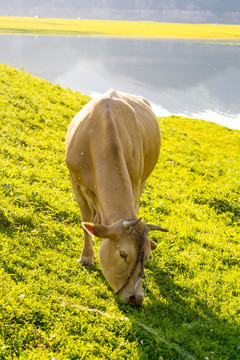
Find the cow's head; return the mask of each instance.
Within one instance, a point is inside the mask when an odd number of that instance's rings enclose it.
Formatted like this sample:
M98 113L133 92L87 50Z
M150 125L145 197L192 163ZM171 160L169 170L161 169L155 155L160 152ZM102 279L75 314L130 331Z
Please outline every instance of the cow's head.
M152 230L169 231L154 225L148 225L141 221L141 218L133 221L120 220L109 226L99 224L83 223L83 227L91 234L102 239L102 243L100 248L99 255L100 262L105 276L113 289L123 302L133 305L141 305L144 299L144 295L142 287L141 278L143 274L143 266L145 262L149 257L152 250L156 249L157 244L148 237L148 233Z

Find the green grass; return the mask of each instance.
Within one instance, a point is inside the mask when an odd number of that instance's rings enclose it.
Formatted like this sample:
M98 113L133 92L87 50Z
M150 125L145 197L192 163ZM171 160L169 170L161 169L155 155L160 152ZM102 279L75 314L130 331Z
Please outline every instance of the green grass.
M166 38L186 38L209 39L227 39L240 40L240 25L225 25L205 24L191 24L169 23L148 22L134 21L121 21L99 20L85 20L63 19L32 18L28 17L14 17L0 16L0 33L6 33L58 35L88 35L132 37Z
M122 303L116 298L102 274L98 260L93 270L83 269L76 261L79 257L82 246L82 233L79 210L72 194L68 172L64 163L64 141L67 127L72 118L90 98L65 89L6 66L0 65L0 129L1 133L0 164L0 359L74 360L81 359L151 359L155 360L188 359L232 360L240 359L240 280L239 276L240 248L240 221L239 194L240 172L240 132L202 121L182 118L173 116L159 119L162 131L162 149L158 164L149 180L141 200L140 214L146 220L170 229L168 234L156 233L153 238L159 245L145 266L149 287L143 306L136 309ZM97 240L94 246L97 254L100 244Z

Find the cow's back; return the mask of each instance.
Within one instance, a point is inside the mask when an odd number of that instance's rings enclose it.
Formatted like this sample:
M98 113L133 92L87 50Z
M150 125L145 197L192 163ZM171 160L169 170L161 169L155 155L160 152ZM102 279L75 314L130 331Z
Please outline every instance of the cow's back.
M108 208L117 207L116 211L124 216L129 216L135 212L144 183L152 171L157 161L160 147L160 132L158 122L148 102L142 98L109 90L104 96L89 103L75 117L69 127L66 142L66 162L71 174L72 181L88 191L90 201L94 202L100 212L104 212ZM129 208L129 214L125 214L126 203Z
M131 106L134 110L136 119L139 129L141 138L143 143L144 153L143 152L144 160L144 171L143 175L146 180L154 168L158 159L161 144L160 129L158 121L154 113L153 112L150 104L144 97L132 95L114 91L110 89L107 94L112 93L116 96L124 101Z

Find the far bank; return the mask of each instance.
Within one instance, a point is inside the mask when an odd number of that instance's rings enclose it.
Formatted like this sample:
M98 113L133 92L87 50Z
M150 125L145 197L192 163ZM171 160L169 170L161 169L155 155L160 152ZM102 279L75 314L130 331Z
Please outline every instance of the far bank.
M240 39L240 25L200 24L165 23L141 21L121 21L99 20L89 20L59 19L19 17L0 16L0 33L11 34L15 33L20 34L64 35L81 35L127 37L158 38L175 38L198 39L232 39L236 40Z

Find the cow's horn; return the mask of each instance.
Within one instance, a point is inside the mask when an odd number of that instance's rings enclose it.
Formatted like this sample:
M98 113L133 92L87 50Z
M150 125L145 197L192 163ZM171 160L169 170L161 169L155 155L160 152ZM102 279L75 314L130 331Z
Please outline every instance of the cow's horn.
M170 231L167 229L165 229L161 227L156 225L149 224L147 225L148 227L148 231L156 230L166 232Z
M128 229L133 226L137 224L141 221L142 218L139 218L139 219L132 221L123 221L123 224L124 228Z

